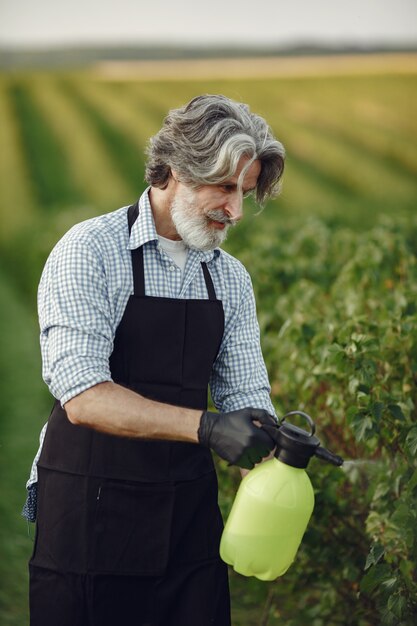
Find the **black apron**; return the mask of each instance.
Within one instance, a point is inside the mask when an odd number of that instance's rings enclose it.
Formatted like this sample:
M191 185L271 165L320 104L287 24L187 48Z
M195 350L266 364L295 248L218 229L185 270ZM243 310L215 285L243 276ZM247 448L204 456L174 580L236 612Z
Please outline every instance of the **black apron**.
M197 444L168 441L150 441L113 436L71 423L57 400L50 416L38 467L38 509L35 545L30 565L30 605L32 626L129 626L183 626L230 626L230 607L226 567L219 558L219 545L223 524L217 502L217 479L210 451ZM134 288L116 332L110 366L113 381L153 400L195 409L206 409L209 377L223 336L224 314L221 301L217 300L209 271L205 263L201 263L209 299L176 299L145 296L143 251L141 247L132 251ZM128 209L129 233L138 214L137 204Z

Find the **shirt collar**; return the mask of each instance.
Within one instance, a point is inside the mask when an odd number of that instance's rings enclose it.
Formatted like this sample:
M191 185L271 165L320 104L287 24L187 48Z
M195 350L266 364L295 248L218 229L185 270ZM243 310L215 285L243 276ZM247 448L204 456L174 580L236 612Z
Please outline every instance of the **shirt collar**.
M132 227L129 240L128 249L132 250L138 248L147 243L158 239L157 231L156 230L152 211L149 198L149 193L150 187L148 187L141 196L139 200L139 213L137 218Z
M150 186L143 193L139 200L139 215L132 227L129 240L128 249L133 250L149 242L158 240L158 235L156 230L151 206L149 196ZM218 247L213 250L205 251L189 249L190 254L197 255L201 261L208 263L215 257L219 256L220 252Z

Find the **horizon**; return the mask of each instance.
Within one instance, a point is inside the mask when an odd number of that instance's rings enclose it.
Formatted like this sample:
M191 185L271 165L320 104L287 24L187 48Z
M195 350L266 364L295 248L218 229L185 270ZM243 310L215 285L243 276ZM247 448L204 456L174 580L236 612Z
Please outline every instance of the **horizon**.
M107 49L125 49L150 50L154 49L165 50L171 49L188 51L225 51L232 52L236 50L270 51L274 53L293 51L295 52L309 50L329 51L329 53L347 50L362 52L378 50L410 50L417 49L417 40L401 41L393 41L377 40L369 43L359 42L353 39L336 43L319 39L315 40L297 39L284 43L270 42L261 43L257 42L237 41L232 44L220 41L216 42L194 42L162 41L156 40L140 43L133 40L128 41L104 40L76 40L64 42L24 42L5 44L0 40L0 51L31 51L38 52L58 50Z
M2 48L36 49L48 47L113 46L151 45L224 47L285 46L306 42L318 45L356 45L360 46L403 45L417 45L417 3L413 0L366 0L351 0L349 7L334 0L318 0L313 4L305 0L293 0L291 4L267 0L255 8L250 0L230 0L227 4L222 0L211 0L210 4L196 1L191 11L188 0L179 0L173 5L160 0L142 6L127 0L119 0L117 6L97 0L73 0L70 7L48 0L39 0L35 5L27 0L2 0L0 7L0 44Z

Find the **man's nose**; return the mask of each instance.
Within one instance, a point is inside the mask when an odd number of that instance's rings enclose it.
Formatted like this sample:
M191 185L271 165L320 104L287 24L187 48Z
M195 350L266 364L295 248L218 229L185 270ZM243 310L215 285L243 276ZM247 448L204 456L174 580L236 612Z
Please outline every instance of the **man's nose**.
M243 214L242 209L243 200L241 191L236 190L228 196L224 209L228 217L234 221L239 221L242 217Z

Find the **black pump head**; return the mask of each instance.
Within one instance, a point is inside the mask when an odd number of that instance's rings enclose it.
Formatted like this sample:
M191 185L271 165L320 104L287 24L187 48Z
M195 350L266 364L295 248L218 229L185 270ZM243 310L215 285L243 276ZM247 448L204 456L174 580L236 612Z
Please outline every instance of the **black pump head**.
M278 426L273 432L268 427L268 431L277 443L276 458L286 464L298 468L306 468L311 457L315 455L320 458L337 466L341 466L344 462L342 458L321 447L319 439L314 436L315 430L315 424L311 417L307 414L301 411L291 411L282 418ZM287 423L285 419L293 415L300 415L308 421L311 429L310 433L292 424Z

